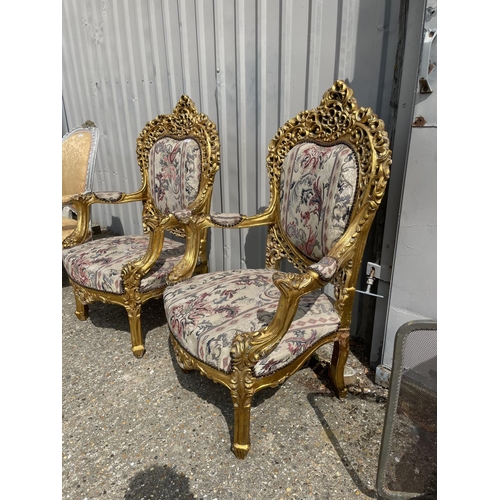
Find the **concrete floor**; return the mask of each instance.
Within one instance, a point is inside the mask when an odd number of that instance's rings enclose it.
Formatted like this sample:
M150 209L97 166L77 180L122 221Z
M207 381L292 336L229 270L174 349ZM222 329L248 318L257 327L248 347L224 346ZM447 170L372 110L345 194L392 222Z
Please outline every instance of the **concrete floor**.
M321 351L315 368L303 368L278 388L260 391L254 398L251 421L252 448L244 461L238 460L230 450L233 422L232 405L228 390L195 372L185 373L178 368L168 339L162 302L153 300L143 308L143 331L146 336L146 355L140 360L131 354L127 315L122 307L101 303L90 304L90 318L83 323L75 317L72 289L63 270L62 297L63 415L62 472L62 498L75 500L94 499L205 499L212 500L241 499L271 500L288 499L345 499L376 498L375 488L379 449L385 411L385 399L364 373L363 367L352 354L347 362L354 381L346 398L341 401L334 396L324 375L324 361L329 355L328 346Z

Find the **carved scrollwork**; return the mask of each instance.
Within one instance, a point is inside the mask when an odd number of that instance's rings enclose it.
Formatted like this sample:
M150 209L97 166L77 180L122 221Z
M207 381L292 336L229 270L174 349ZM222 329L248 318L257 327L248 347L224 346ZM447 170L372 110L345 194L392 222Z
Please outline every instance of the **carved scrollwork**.
M307 274L287 273L279 271L273 274L273 281L277 287L281 290L296 291L306 288L310 283L313 277Z
M286 258L296 266L300 270L304 272L312 262L311 260L299 253L286 237L281 229L274 225L268 228L268 234L266 250L266 266L269 267L276 268L282 258Z
M93 302L98 301L105 303L111 303L114 301L110 299L109 294L95 290L88 289L83 287L71 280L71 283L73 287L74 293L80 302L84 304L89 304Z
M89 233L87 237L83 239L78 237L75 237L73 233L68 236L64 239L62 243L62 247L63 249L70 248L76 245L84 243L90 240L91 236L90 230Z
M121 273L122 281L123 279L124 289L130 291L138 288L139 283L142 276L140 265L140 261L134 261L130 262L123 266Z
M192 370L196 369L196 367L194 359L186 354L184 350L180 349L177 342L172 342L176 359L181 368L186 371Z
M160 223L164 216L152 202L148 198L143 204L143 211L142 222L144 231L147 232L154 230Z
M235 407L250 409L251 401L253 394L254 379L252 373L252 368L258 360L256 359L250 359L250 354L252 346L251 342L252 334L246 333L239 334L234 338L230 353L232 365L232 371L230 381L230 388L233 398L233 403Z
M340 316L344 310L345 302L348 296L347 283L349 282L349 278L352 272L352 259L346 265L338 269L335 274L332 283L334 288L335 308Z

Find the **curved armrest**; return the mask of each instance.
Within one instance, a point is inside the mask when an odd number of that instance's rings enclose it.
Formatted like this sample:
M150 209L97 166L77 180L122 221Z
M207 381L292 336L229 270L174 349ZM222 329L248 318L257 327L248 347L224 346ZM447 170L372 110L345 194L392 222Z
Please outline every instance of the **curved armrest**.
M194 211L186 210L177 211L172 214L177 222L182 226L185 231L186 239L186 250L183 258L180 263L176 265L169 275L168 281L170 285L186 279L192 275L196 266L198 252L200 245L203 230L211 227L220 228L235 228L239 229L272 224L274 221L274 214L268 209L262 213L253 216L231 213L213 213L206 216L201 213L195 214Z
M158 258L163 248L164 234L164 229L157 228L147 233L149 240L148 247L145 254L141 259L127 263L122 269L121 274L125 287L130 289L138 286L141 279L152 267Z
M208 216L206 221L207 227L228 228L236 228L240 229L272 224L275 221L274 214L268 209L261 213L251 216L244 215L237 213L212 213Z
M323 287L324 283L317 277L317 273L308 271L300 274L294 273L287 273L279 271L273 274L273 281L276 287L280 290L281 294L275 314L269 325L258 332L246 334L243 334L234 344L235 350L235 354L242 349L242 345L247 344L248 360L252 366L261 359L269 354L279 343L288 330L295 316L300 298L306 294ZM237 345L242 342L243 344Z
M67 203L72 205L77 215L77 226L74 232L70 236L71 242L82 241L87 241L90 237L90 231L89 227L90 219L90 208L92 204L102 203L109 204L119 204L145 200L145 189L141 187L141 190L129 194L115 191L88 192L71 196ZM62 198L64 203L65 197Z
M71 202L76 204L77 203L82 206L89 206L96 203L109 204L119 204L145 200L145 189L140 190L132 193L127 193L116 191L99 191L91 192L75 195L71 198Z

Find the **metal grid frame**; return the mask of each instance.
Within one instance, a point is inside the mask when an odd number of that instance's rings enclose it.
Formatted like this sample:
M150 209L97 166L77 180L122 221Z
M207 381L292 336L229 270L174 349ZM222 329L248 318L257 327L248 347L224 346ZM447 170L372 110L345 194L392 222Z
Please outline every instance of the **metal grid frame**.
M408 361L414 365L419 361L419 356L425 361L433 349L437 359L437 320L415 320L406 323L399 328L395 338L393 362L383 431L382 436L377 475L377 492L380 499L430 499L437 498L437 493L433 491L416 492L391 490L386 483L387 474L391 461L391 453L398 412L400 408L401 392L403 385L410 386L411 397L424 400L430 397L436 404L437 398L437 382L426 378L408 368ZM415 351L415 345L407 346L415 339L422 347L430 338L431 351L429 351L429 341L426 349ZM431 412L431 405L427 406L420 404L421 408L428 408L426 412ZM408 351L413 348L412 359L408 360ZM437 424L434 430L437 431Z

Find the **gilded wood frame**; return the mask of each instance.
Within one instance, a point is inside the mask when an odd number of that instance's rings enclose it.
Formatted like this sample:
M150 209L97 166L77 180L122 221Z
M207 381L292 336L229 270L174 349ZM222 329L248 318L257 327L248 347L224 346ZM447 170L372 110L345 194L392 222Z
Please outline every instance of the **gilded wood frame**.
M125 264L121 273L124 286L124 294L117 294L100 291L83 286L69 279L74 291L76 307L75 315L81 320L88 319L88 304L95 301L120 305L126 308L129 320L133 355L141 358L145 351L141 327L141 307L148 300L161 297L165 287L146 292L139 292L141 279L152 267L161 253L165 230L184 238L185 232L175 215L171 213L164 215L155 205L149 188L148 173L150 152L155 143L161 138L168 137L178 140L190 138L196 141L201 150L201 170L199 191L195 199L186 209L196 217L209 212L214 180L220 165L220 142L215 124L204 114L199 113L193 101L187 96L183 94L171 114L158 116L147 123L138 138L136 150L141 176L141 187L133 193L109 192L92 192L76 196L71 200L78 212L77 227L74 233L65 240L65 248L73 246L75 241L84 241L88 238L90 207L94 204L101 203L113 205L134 202L143 202L142 217L144 231L149 237L148 249L142 259ZM201 229L197 250L190 254L193 261L189 261L190 275L183 276L183 280L194 273L208 272L206 250L207 229Z
M234 339L231 351L232 372L224 373L193 357L170 335L178 362L184 371L197 370L214 381L223 384L230 390L234 408L234 432L232 448L237 458L244 458L250 449L250 411L252 396L259 390L281 384L307 361L321 345L334 341L330 373L336 394L343 398L347 393L343 373L349 350L349 331L357 277L369 229L386 188L391 160L388 137L383 123L370 108L358 107L352 91L344 82L339 80L325 93L318 107L298 114L279 129L269 144L266 164L270 181L270 204L263 213L253 216L234 214L230 225L224 223L216 216L187 216L182 219L187 237L187 247L184 259L174 269L168 278L173 282L181 281L192 272L194 256L206 229L210 227L246 228L267 224L266 267L278 269L281 259L286 258L300 270L301 274L277 272L272 277L281 294L275 316L268 326L259 331L238 334ZM326 255L335 259L337 267L331 279L327 280L309 266L315 263L296 249L281 226L279 196L281 170L286 156L293 147L303 142L313 142L327 146L339 143L347 143L355 153L358 165L358 181L349 223L344 233ZM270 353L278 344L287 331L295 315L300 297L324 286L329 282L334 286L335 307L340 319L340 328L324 338L290 364L267 376L257 377L253 370L256 363Z

